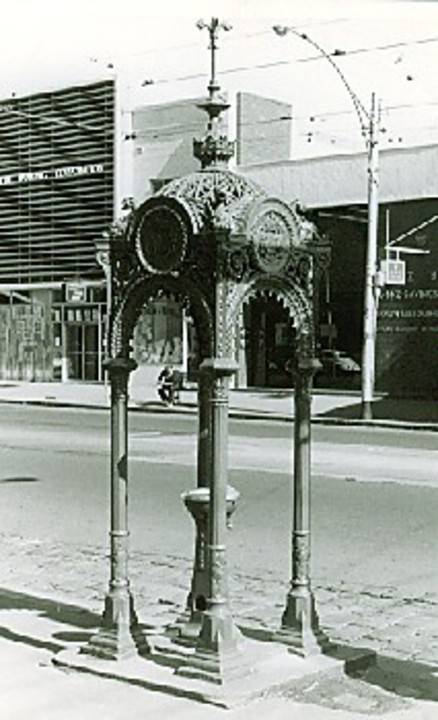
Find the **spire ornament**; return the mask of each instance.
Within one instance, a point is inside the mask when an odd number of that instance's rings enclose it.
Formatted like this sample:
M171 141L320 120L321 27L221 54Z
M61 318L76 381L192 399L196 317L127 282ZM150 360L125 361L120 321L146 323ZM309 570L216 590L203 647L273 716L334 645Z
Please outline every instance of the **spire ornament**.
M226 135L220 134L221 114L231 106L220 93L220 86L217 81L216 74L216 52L218 48L217 41L219 30L229 31L233 27L229 24L221 21L217 18L212 18L209 24L200 19L196 24L199 30L207 29L210 39L209 47L211 54L211 74L208 86L208 98L196 106L208 113L207 134L200 140L194 140L193 145L194 156L201 161L202 169L226 167L228 161L234 152L234 143L228 140Z

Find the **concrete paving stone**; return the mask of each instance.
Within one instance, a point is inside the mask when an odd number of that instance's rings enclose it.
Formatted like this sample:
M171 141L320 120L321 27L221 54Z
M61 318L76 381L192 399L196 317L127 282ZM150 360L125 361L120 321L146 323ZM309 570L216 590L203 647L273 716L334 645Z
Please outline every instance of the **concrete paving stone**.
M387 646L380 639L375 637L371 635L363 635L360 639L360 644L364 647L368 648L370 650L374 650L378 655L382 655L387 651Z
M361 639L360 644L401 659L412 656L430 661L436 659L436 648L431 645L437 623L432 610L437 602L433 593L426 600L413 597L406 598L389 588L368 587L365 595L359 586L335 585L318 583L316 593L316 600L321 623L332 639L347 644ZM31 542L18 535L13 538L3 535L0 562L2 576L14 588L22 587L23 591L34 595L63 597L101 614L108 581L108 548L91 548L79 545L57 546L43 541ZM164 624L173 620L184 608L190 580L192 563L190 558L176 557L161 558L156 554L134 550L131 557L132 583L135 606L141 620L151 618ZM274 628L279 626L288 584L277 580L272 576L260 578L240 573L234 578L231 589L232 605L237 622ZM35 558L50 557L51 575L47 577L47 562L38 564L38 572L35 572ZM248 592L250 586L252 602L244 604L243 600ZM170 573L164 586L162 580L163 567ZM146 565L148 567L147 582L143 580Z
M389 586L381 587L373 585L366 585L361 587L360 591L362 595L368 595L371 597L376 597L383 600L385 599L389 600L393 599L399 595L399 591L397 587L393 586Z
M323 613L325 612L321 611L319 613L320 620L323 625L329 627L333 626L340 627L344 627L350 625L352 621L352 616L350 612L344 610L340 610L337 612Z
M297 702L312 703L320 707L325 707L337 711L348 711L354 713L356 718L358 714L368 717L381 715L399 710L406 710L410 704L406 699L398 697L384 689L373 685L361 679L353 679L346 676L341 676L336 678L318 679L309 681L308 685L300 688L291 695Z
M361 627L364 633L371 633L377 636L382 635L386 630L386 629L391 627L393 623L398 621L398 619L392 618L386 619L384 612L380 615L368 615L355 620L355 624L359 627Z
M401 624L400 626L393 630L394 626L382 632L382 637L390 644L402 644L408 647L415 647L418 643L423 644L424 642L424 637L418 635L412 630L405 630Z
M381 656L388 657L399 660L403 662L409 662L416 663L420 665L424 664L435 668L437 664L436 655L435 659L429 651L424 648L409 648L405 646L396 646L392 645L382 649ZM421 652L421 660L418 659ZM437 678L436 683L438 688L438 680Z
M392 641L387 643L384 643L385 647L385 652L389 655L393 657L405 658L405 659L410 661L413 660L415 654L419 652L419 650L424 650L424 643L415 644L411 644L408 642L396 642Z
M429 665L434 668L436 668L437 676L437 685L438 683L438 646L432 647L429 646L426 652L423 647L420 652L414 653L412 657L413 661L423 664Z
M431 638L433 637L438 638L438 614L434 616L429 614L416 612L416 613L402 619L400 622L407 631L411 631L415 634L420 633L428 633Z

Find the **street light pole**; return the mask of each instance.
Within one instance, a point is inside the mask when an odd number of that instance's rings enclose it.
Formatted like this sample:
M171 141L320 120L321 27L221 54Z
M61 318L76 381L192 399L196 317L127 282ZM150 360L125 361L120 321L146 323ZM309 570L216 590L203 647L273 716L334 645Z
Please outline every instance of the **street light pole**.
M377 309L379 290L377 279L378 196L379 176L379 149L378 142L380 113L374 92L372 96L371 110L369 114L334 60L322 47L305 33L300 32L294 27L277 25L272 28L277 35L282 36L290 33L309 43L329 62L343 83L353 103L361 128L362 134L366 141L368 182L368 224L363 325L362 366L362 419L372 419L372 406L374 391L376 334L377 324Z
M368 222L366 266L364 300L364 318L362 356L362 419L372 419L372 406L374 390L375 370L375 355L377 320L377 308L379 288L377 286L377 254L379 165L378 142L380 112L377 106L375 94L373 93L372 98L368 139Z

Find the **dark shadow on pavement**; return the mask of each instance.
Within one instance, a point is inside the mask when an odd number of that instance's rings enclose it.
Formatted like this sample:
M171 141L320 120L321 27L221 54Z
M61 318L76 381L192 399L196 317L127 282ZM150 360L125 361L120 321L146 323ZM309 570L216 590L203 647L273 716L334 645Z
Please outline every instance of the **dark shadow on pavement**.
M324 654L344 662L346 675L351 678L388 692L400 698L409 698L428 701L438 701L438 665L434 665L377 654L374 650L362 646L358 647L334 643L330 643L324 650ZM337 708L333 680L326 681L323 675L319 683L315 685L315 676L309 677L309 689L305 687L306 681L298 683L295 688L292 682L289 690L297 700L305 698L309 702L317 702L324 693L324 684L328 681L330 688L328 694L332 696L333 702L332 708ZM265 642L272 641L273 636L272 630L250 627L239 625L240 629L246 637ZM354 685L350 685L349 693L354 695ZM303 698L295 696L295 692L303 693ZM315 696L311 692L314 684L315 686Z
M252 394L260 396L264 399L280 399L288 398L292 400L293 396L293 389L291 388L280 390L274 390L265 389L254 391ZM246 392L250 397L251 393L251 389L241 392ZM233 393L238 393L240 390L234 390Z
M102 616L79 606L11 590L4 588L0 588L0 610L26 610L32 613L38 613L38 617L47 618L61 624L71 626L72 630L62 630L52 633L51 637L64 643L53 642L16 632L0 625L0 636L12 641L19 642L35 647L47 649L55 653L66 649L65 643L81 643L85 644L101 625ZM141 624L139 628L146 633L151 629L156 629L151 625Z
M5 610L17 609L22 610L37 611L41 617L45 617L55 621L61 623L84 629L93 629L100 625L101 616L88 610L76 605L59 602L54 600L14 591L4 588L0 588L0 609Z
M382 420L396 420L405 422L424 423L434 423L438 422L438 403L433 401L396 398L382 398L384 399L375 400L372 405L373 419ZM333 408L323 413L318 413L318 417L329 417L351 419L360 419L361 415L361 403L357 402L346 406Z
M60 631L52 634L52 637L65 643L66 642L79 643L86 644L89 640L93 633L89 632L89 633L77 631Z
M13 642L18 642L40 649L45 649L55 653L57 653L65 649L63 645L49 641L40 640L40 639L12 631L4 626L0 626L0 637L2 637Z
M182 408L195 407L196 403L187 402L183 400L175 404L167 405L165 403L157 401L149 401L141 402L137 400L135 402L135 407L129 409L133 409L137 408L146 411L168 413L176 409Z
M404 698L413 698L419 700L438 701L438 665L433 665L406 659L400 659L385 655L376 653L374 662L368 662L361 663L360 658L361 653L371 653L375 651L339 644L335 644L328 648L326 654L346 661L346 672L350 677L359 679L363 682L375 686ZM355 654L359 660L355 661Z
M438 665L433 665L407 660L402 660L384 655L378 656L376 664L363 674L358 675L361 679L368 683L403 697L429 701L438 701Z
M0 478L0 483L24 483L39 482L40 480L39 478L31 477L22 477L18 476L16 477Z

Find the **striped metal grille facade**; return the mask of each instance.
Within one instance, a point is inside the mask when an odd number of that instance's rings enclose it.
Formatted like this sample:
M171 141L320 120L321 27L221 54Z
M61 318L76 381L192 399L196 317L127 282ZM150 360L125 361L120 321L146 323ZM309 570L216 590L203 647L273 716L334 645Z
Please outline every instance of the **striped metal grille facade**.
M114 84L111 80L0 102L0 284L17 283L49 282L97 276L101 274L95 260L94 241L113 220L114 170Z

